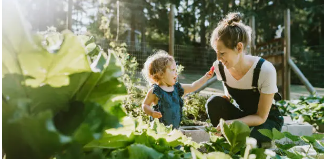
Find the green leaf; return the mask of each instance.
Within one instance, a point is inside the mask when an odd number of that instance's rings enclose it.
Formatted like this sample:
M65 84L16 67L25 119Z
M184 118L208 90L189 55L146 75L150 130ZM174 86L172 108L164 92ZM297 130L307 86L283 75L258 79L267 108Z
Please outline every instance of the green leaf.
M317 153L324 153L324 146L321 145L323 145L321 141L315 141L313 144L313 148L315 149Z
M197 150L193 148L191 148L191 152L192 158L199 159L206 159L205 155L204 155L200 152Z
M117 78L118 77L122 74L121 69L120 62L116 59L115 55L110 53L108 58L105 63L97 63L102 67L103 65L102 72L100 73L91 73L91 74L81 89L81 91L76 94L76 98L79 100L96 102L102 105L107 105L108 107L117 105L117 101L119 104L122 99L123 98L118 98L121 96L126 94L126 89L124 86ZM115 98L120 100L114 100Z
M247 138L250 134L250 130L248 126L242 122L238 121L236 121L232 122L228 127L228 125L224 123L223 119L221 120L220 121L220 125L224 125L222 126L221 127L221 131L228 142L231 146L230 150L230 154L234 154L240 151L245 145L246 141L246 136Z
M207 159L232 159L231 156L222 152L212 152L210 153L209 153L205 155Z
M143 158L152 159L160 159L163 155L164 154L160 153L153 149L144 145L138 144L133 144L128 147L128 153L129 151L130 158L135 159L145 159Z
M91 69L85 49L85 46L78 37L68 31L64 31L62 34L54 32L46 32L36 36L31 36L29 28L26 27L26 22L18 8L16 1L6 1L6 6L3 13L9 15L4 22L3 35L3 58L2 62L3 70L3 114L3 119L4 137L3 148L8 158L21 158L21 156L28 156L28 158L49 158L58 152L65 151L69 144L76 143L82 146L92 140L101 137L103 129L107 127L115 127L119 126L118 121L125 115L121 106L119 96L123 95L126 91L122 91L124 86L121 82L118 85L117 78L122 73L121 69L114 58L107 58L103 51L98 57L99 60L95 61L94 68L103 72L96 73L102 75L92 81L90 89L80 89L88 86L85 82L91 80L90 75L96 74ZM103 86L100 84L105 84L107 90L101 90L101 93L95 92L100 90L92 89L96 86ZM97 103L97 98L101 98L102 104L108 103L108 108L105 109ZM99 97L89 98L86 97L99 94L104 95ZM43 38L47 43L41 45ZM80 95L80 100L76 100L77 95ZM116 116L111 113L118 113ZM115 86L109 87L110 84Z
M79 40L80 38L81 43L85 45L86 47L88 44L95 43L95 39L94 36L80 35L78 35Z
M278 129L273 128L272 131L273 136L273 140L279 140L285 137L285 135L277 130Z
M273 135L271 130L267 129L259 129L258 131L262 134L266 136L272 140L273 139Z
M266 159L267 155L263 152L265 152L265 149L261 148L256 148L251 150L251 154L255 154L256 155L256 159Z
M101 148L112 149L124 148L128 146L134 142L134 135L126 136L128 135L117 135L107 134L105 133L100 139L91 141L91 142L84 146L85 149L97 148Z
M324 138L324 134L313 134L312 137L313 137L317 140L322 140Z
M110 153L110 159L112 158L113 159L125 159L129 158L129 153L127 148L123 149L119 149L115 150Z
M29 116L25 114L21 116L12 118L13 117L6 116L6 118L3 118L2 124L3 132L3 149L6 154L6 158L20 158L23 156L27 156L30 158L48 158L56 152L62 149L62 146L68 143L72 140L70 137L60 134L56 129L52 121L52 113L49 111L45 111L37 115ZM3 113L7 114L11 106L3 102Z
M55 159L71 159L75 158L82 159L95 159L93 158L100 159L105 159L105 154L102 149L93 149L89 151L86 153L84 152L82 147L81 145L77 143L74 143L70 145L64 150L66 151L61 151L61 152L56 154L55 157Z
M225 122L221 117L220 122L219 124L221 128L221 131L229 144L232 146L233 143L231 139L235 138L234 137L234 134L233 133L229 128L227 124L225 124Z
M295 152L295 153L290 152L285 150L284 152L286 153L286 156L292 159L302 159L303 157L303 156Z
M299 141L300 139L301 138L295 135L290 134L292 133L287 132L283 132L283 133L285 136L286 137L292 140L293 141Z
M283 144L275 143L277 147L283 149L283 150L287 150L297 145L292 143L290 144Z
M108 66L110 59L110 55L108 59L106 57L105 53L101 51L95 54L97 55L96 58L91 65L90 65L93 72L99 72L103 71L106 66L107 64Z
M314 137L310 136L300 136L301 139L307 143L313 144L316 140Z
M154 121L151 122L152 128L157 134L170 132L172 129L171 125L170 127L169 125L168 128L163 124L159 122L160 121L156 118L155 117Z

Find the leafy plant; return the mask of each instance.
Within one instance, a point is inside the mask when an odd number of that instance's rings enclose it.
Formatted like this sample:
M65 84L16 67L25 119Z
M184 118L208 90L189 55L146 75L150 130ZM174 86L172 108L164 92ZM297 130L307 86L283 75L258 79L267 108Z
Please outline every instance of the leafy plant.
M278 104L280 109L283 115L287 115L291 116L292 119L297 119L301 116L304 120L304 121L309 123L315 127L316 127L318 131L323 132L324 118L324 96L320 97L316 96L317 95L314 95L306 97L301 96L299 100L283 101L281 101L277 102L277 106Z
M286 137L292 141L292 143L282 144L276 142L276 146L278 147L278 151L280 155L285 155L290 158L303 158L304 156L298 152L294 150L293 151L293 147L297 145L293 142L299 141L303 141L310 146L308 150L305 155L305 157L309 157L307 153L312 146L316 152L319 153L324 153L324 150L323 143L320 141L323 140L324 136L323 134L314 134L311 136L300 136L292 135L291 133L287 132L280 132L274 128L272 130L264 129L257 130L275 142L275 140L279 140L284 138Z
M232 155L240 151L240 149L244 147L245 146L246 138L246 137L250 135L250 130L248 126L242 122L238 121L235 121L233 122L229 125L226 124L222 118L220 122L221 127L221 131L229 144L230 144L230 154Z
M31 33L20 13L19 7L15 1L6 1L6 6L3 13L11 16L3 20L3 42L2 79L3 83L2 96L2 108L3 148L6 158L43 158L71 156L77 156L81 158L98 154L97 150L92 150L89 154L85 154L81 151L82 146L93 140L101 137L102 131L107 128L119 127L119 121L125 114L121 106L121 96L126 93L125 87L117 78L122 74L121 67L114 54L105 54L102 50L86 49L89 45L93 44L90 38L77 36L66 30L61 34L51 30L42 33L36 36ZM92 60L88 54L96 57Z
M117 54L117 56L120 60L125 71L121 79L125 85L127 89L128 94L128 98L125 98L122 103L124 107L125 107L128 114L134 117L142 116L144 120L149 121L148 115L146 115L142 109L142 102L145 97L147 93L148 88L141 85L140 78L137 77L136 72L138 65L138 64L135 57L132 57L128 52L127 54L126 45L124 44L118 44L114 42L111 42L110 44L112 48Z
M244 152L246 145L246 139L249 135L250 134L250 130L248 126L242 122L238 121L235 121L228 125L226 123L225 124L223 119L221 119L219 124L221 125L221 132L223 135L223 137L219 136L216 136L216 128L212 127L207 127L207 131L209 131L210 135L210 142L206 143L204 143L204 146L208 152L220 151L230 155L234 158L239 158L238 153L240 152Z
M85 146L85 150L90 149L99 148L105 150L109 150L105 157L118 158L133 158L137 159L146 158L151 158L155 159L164 158L191 158L190 152L190 148L199 148L198 144L192 141L182 134L182 132L176 129L172 130L171 127L166 127L156 119L151 123L151 127L147 124L139 117L135 119L131 117L125 117L122 122L123 127L115 129L107 129L102 138L97 140L94 140ZM181 148L179 151L179 146Z
M210 97L206 96L202 96L197 93L195 94L191 94L184 98L183 117L181 123L183 125L201 125L205 124L208 118L206 111L205 105L207 100Z

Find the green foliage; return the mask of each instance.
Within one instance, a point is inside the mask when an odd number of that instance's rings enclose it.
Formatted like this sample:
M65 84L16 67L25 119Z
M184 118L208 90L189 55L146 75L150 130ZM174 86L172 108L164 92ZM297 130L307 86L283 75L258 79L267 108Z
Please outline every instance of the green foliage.
M234 121L234 122L228 125L226 123L225 124L223 119L221 119L219 124L222 125L221 128L221 133L222 133L224 137L217 136L215 135L216 131L216 128L207 128L207 130L212 130L214 131L209 131L210 135L210 142L206 143L204 143L204 146L208 153L209 152L213 152L218 151L223 152L230 155L234 158L239 158L238 152L242 152L245 150L246 142L246 137L248 137L250 133L250 130L248 126L242 122L238 121Z
M142 109L142 103L146 95L148 88L144 87L141 86L140 78L137 77L136 72L138 65L139 65L135 57L132 57L128 52L127 54L126 45L124 44L118 44L114 42L111 42L111 46L114 51L117 55L117 56L120 60L124 70L124 73L121 79L126 87L128 93L128 97L124 99L122 104L126 110L129 115L135 117L142 116L144 120L148 121L148 115L146 115Z
M177 130L173 130L170 128L165 126L156 119L151 123L151 126L142 121L141 116L136 119L130 117L125 117L122 122L123 127L115 129L110 129L106 130L101 139L95 140L87 144L84 148L86 149L92 149L97 148L105 150L106 149L112 150L105 156L115 158L191 158L187 157L190 152L190 148L199 148L198 144L192 141L185 136L181 132ZM181 150L176 149L174 148L178 146L182 146Z
M197 93L195 94L191 94L184 98L183 117L181 123L183 125L202 125L208 118L206 111L205 105L207 100L210 97L206 96L202 96Z
M197 150L192 148L191 150L192 158L201 159L217 159L215 158L222 159L231 159L233 158L229 155L222 152L211 152L207 154L203 154Z
M324 96L321 97L314 95L311 96L305 97L300 97L300 99L298 100L284 101L285 100L279 101L277 102L277 106L278 104L281 111L281 112L284 116L287 115L291 116L292 119L298 119L301 115L304 120L304 121L309 123L315 127L318 129L316 130L323 132L324 118Z
M268 129L259 129L258 131L262 134L268 137L272 140L279 140L285 137L285 135L277 130L278 129L273 128L272 131Z
M4 20L3 27L3 42L2 79L3 83L2 96L2 105L3 116L2 120L3 130L3 148L6 158L43 158L71 156L81 155L85 157L89 155L82 155L80 148L93 139L98 139L105 128L119 127L119 120L125 115L121 107L120 97L126 93L124 86L119 82L117 78L121 73L121 67L113 54L106 55L99 50L93 54L99 60L91 60L87 53L86 47L93 42L75 35L68 31L62 33L58 33L51 30L42 33L36 36L32 35L26 26L26 22L22 19L18 5L14 2L9 2L3 12L10 15L14 18ZM94 150L94 155L98 153Z
M299 154L299 153L292 150L290 149L297 145L293 142L299 141L303 141L307 144L314 148L314 150L318 153L324 153L324 147L322 142L324 135L322 134L315 134L311 136L300 136L292 135L292 134L288 132L284 132L282 133L277 130L273 128L273 130L263 129L258 130L259 132L273 140L279 140L285 138L283 137L287 137L288 139L292 140L292 143L282 144L276 143L277 148L278 147L280 154L286 155L287 157L292 158L301 158L305 157ZM307 155L306 153L306 157L308 157Z
M230 153L231 155L235 154L241 150L245 145L246 141L246 136L247 138L250 134L250 130L248 126L242 122L238 121L235 121L233 122L229 125L225 124L223 119L220 120L221 130L222 134L224 135L227 141L230 145Z

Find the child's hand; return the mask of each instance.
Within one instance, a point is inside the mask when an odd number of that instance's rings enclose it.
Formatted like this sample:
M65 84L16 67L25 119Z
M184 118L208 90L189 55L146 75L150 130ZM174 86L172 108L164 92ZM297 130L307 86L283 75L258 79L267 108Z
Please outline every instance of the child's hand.
M152 117L155 118L161 118L162 116L162 114L161 113L156 111L152 111L151 114Z
M208 71L205 75L206 78L208 79L212 78L214 74L212 74L209 72Z
M215 69L213 65L210 69L209 73L213 75L214 73L214 71Z
M208 71L205 75L208 79L212 78L214 74L214 67L213 65L210 69L210 71Z

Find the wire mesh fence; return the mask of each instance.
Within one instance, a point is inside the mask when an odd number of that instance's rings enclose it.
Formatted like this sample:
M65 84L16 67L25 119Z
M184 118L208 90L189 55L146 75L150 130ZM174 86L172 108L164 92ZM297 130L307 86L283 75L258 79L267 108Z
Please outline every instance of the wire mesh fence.
M160 4L154 5L146 3L130 3L127 1L110 1L106 6L109 11L103 12L99 2L91 0L82 0L74 3L72 14L73 26L72 30L78 34L84 33L85 30L95 34L100 32L98 28L99 26L99 20L98 13L103 13L109 20L113 36L119 37L120 42L126 42L128 52L137 59L139 66L137 71L140 72L147 57L155 52L156 49L169 50L167 42L168 32L168 9L160 7ZM45 0L39 0L33 1L29 0L23 3L28 14L27 18L32 24L33 30L40 31L46 30L46 26L56 26L59 31L66 27L66 17L68 1L61 0L57 1ZM174 48L174 56L177 62L185 67L184 73L191 74L201 74L205 73L216 59L216 55L214 51L211 47L201 47L193 45L178 45L178 43L185 35L181 34L181 25L177 21L175 37L176 44ZM291 47L291 57L294 62L314 87L324 87L324 46L294 46ZM291 84L302 84L298 77L292 71L291 76ZM154 11L161 16L157 17L151 17L151 21L148 20L149 12ZM161 31L160 34L152 34L149 25ZM212 29L215 25L211 24L207 27L207 31ZM102 43L101 46L106 49L109 44ZM158 20L163 20L165 23L158 23ZM152 36L144 36L146 32ZM117 31L113 28L119 28L119 31ZM51 7L55 9L50 10Z
M313 86L323 88L324 86L324 46L318 46L302 47L292 46L291 58L298 67ZM203 74L209 70L213 63L216 59L216 53L212 48L208 47L198 47L183 45L175 45L174 50L174 57L177 63L185 67L183 72L186 74ZM155 51L159 50L163 50L167 51L169 46L166 44L153 44L147 43L141 44L142 43L132 46L127 44L127 50L130 55L136 58L139 65L137 71L140 76L140 72L148 56L152 55ZM301 81L293 71L291 71L291 84L302 85Z

